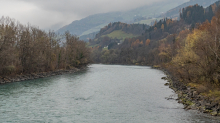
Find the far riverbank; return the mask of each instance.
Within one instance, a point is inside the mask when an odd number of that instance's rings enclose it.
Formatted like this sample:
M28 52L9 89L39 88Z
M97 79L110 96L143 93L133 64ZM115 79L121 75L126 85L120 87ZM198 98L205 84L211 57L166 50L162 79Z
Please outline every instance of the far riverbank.
M64 70L62 69L53 71L45 72L36 73L26 74L19 75L13 76L0 76L0 84L5 84L14 82L18 82L28 80L33 80L35 79L48 77L53 76L60 75L68 73L73 73L83 70L87 68L87 66L83 66L78 68L73 68Z

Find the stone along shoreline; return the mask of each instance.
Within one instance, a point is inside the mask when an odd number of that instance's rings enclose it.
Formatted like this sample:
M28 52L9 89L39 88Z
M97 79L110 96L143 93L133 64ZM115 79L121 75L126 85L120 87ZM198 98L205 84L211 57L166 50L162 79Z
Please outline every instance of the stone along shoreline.
M214 99L207 97L206 97L202 95L197 92L196 88L187 86L180 82L174 77L171 75L165 70L163 70L167 76L168 77L162 77L161 79L167 80L169 83L164 84L167 86L168 86L175 91L176 94L178 94L178 100L177 98L178 103L182 103L184 105L184 109L189 110L197 110L201 112L209 114L213 116L220 116L220 105L218 101L217 103Z
M88 67L83 67L79 68L74 68L67 70L59 70L46 72L36 73L26 74L22 75L10 76L0 76L0 84L4 84L8 83L17 82L28 80L32 80L35 79L48 77L52 76L61 75L67 73L74 73L79 71L82 70L86 69Z

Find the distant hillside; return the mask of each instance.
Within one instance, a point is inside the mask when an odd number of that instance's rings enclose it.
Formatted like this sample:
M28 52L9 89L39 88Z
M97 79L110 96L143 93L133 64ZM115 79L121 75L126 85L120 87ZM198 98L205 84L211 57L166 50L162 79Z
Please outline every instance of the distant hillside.
M145 32L145 29L149 28L148 27L147 25L139 24L129 24L118 22L114 22L116 23L111 23L106 26L100 30L100 32L96 35L96 39L97 38L103 35L109 34L116 30L121 30L126 33L130 33L135 35L139 35Z
M85 35L80 36L80 40L84 40L82 41L88 42L90 39L94 39L95 38L97 33L99 33L99 31L95 32Z
M56 32L63 33L68 30L70 31L70 33L80 36L87 35L98 31L103 27L109 23L112 22L118 22L133 23L136 21L141 19L142 20L149 17L156 17L160 15L161 13L165 12L171 8L175 7L187 1L189 0L169 0L165 2L160 2L149 5L144 6L131 10L123 12L114 12L98 14L89 16L80 20L74 21L70 24L63 27Z
M120 17L121 12L111 12L113 13L108 13L92 15L87 17L80 20L73 21L72 23L63 27L58 30L59 33L63 33L68 30L69 32L70 30L70 33L80 36L84 32L92 28L94 28L100 25L102 25L103 26L99 28L99 29L103 27L109 23L109 22L122 21L123 19L124 18Z
M90 41L90 46L100 45L98 46L102 47L107 46L111 43L116 43L116 44L121 42L125 39L127 38L131 38L136 37L145 33L145 30L149 28L149 26L148 25L140 24L128 24L120 22L116 22L114 23L110 23L99 31L96 35L94 39Z
M197 4L204 7L207 7L212 4L216 2L217 1L219 0L191 0L178 6L159 16L160 17L168 17L172 18L179 17L180 10L183 10L181 9L192 5L193 5Z

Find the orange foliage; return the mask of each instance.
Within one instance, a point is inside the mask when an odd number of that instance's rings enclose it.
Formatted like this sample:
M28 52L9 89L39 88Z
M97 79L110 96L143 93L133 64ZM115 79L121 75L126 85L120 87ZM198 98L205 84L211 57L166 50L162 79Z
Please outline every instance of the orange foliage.
M140 41L138 38L137 40L131 43L131 47L136 47L140 45L143 45L143 41Z
M215 12L217 7L216 3L215 5L214 3L213 5L211 5L213 13L214 12Z
M146 46L148 46L150 42L150 39L147 39L145 45Z
M172 20L171 19L167 19L166 22L167 26L170 26L168 25L172 23Z
M162 30L164 30L164 24L162 24L161 27Z
M215 25L217 20L218 19L214 16L211 21L211 25Z
M155 21L153 26L156 26L157 22L158 21Z
M211 25L207 19L203 24L199 26L199 30L206 30L207 28L211 26ZM212 21L213 25L215 22L213 22L214 19L212 19Z
M138 44L143 45L143 41L142 41Z

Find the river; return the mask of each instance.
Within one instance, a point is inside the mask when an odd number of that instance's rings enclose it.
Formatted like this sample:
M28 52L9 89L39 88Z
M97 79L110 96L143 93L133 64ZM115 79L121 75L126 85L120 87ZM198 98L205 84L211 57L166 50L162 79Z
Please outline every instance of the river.
M142 66L132 66L110 65L101 65L95 64L90 66L85 70L80 72L27 81L20 82L2 85L0 85L0 123L9 122L29 123L32 122L43 123L48 122L55 123L59 123L63 122L68 123L211 123L220 122L219 118L208 116L195 111L185 111L182 104L178 104L176 100L167 100L166 97L176 97L175 93L165 85L166 81L160 79L165 76L163 72L159 70L151 69L150 67Z

